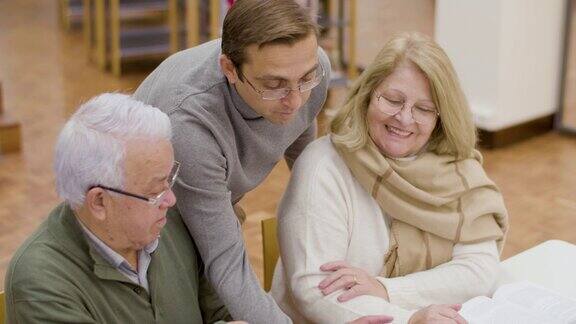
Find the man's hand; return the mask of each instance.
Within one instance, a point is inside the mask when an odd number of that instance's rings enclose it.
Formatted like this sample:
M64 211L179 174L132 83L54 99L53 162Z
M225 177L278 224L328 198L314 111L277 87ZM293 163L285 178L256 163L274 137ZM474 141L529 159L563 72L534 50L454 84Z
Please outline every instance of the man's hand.
M350 324L381 324L392 323L393 317L385 315L373 315L369 316L365 316L357 319L351 322L348 323Z
M451 305L431 305L425 308L421 309L412 315L409 321L409 324L465 324L468 322L457 312L461 309L461 305L457 304Z
M389 302L387 290L376 278L370 275L362 269L349 266L345 261L337 261L324 264L319 269L323 271L333 272L320 282L319 287L324 295L328 295L340 289L347 289L338 297L338 301L343 302L347 301L361 295L370 295L382 298Z

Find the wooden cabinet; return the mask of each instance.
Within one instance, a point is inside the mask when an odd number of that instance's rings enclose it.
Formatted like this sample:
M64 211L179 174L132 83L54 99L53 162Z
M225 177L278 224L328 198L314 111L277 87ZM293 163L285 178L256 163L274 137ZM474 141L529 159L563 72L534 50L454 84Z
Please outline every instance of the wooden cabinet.
M17 152L21 150L21 126L19 122L12 118L4 111L3 107L2 88L0 83L0 154L8 153Z
M557 117L557 125L562 130L576 134L576 0L569 0L568 2L566 26L565 58L564 62L562 92L560 110Z
M85 24L84 37L89 50L89 56L103 69L110 67L111 71L116 75L120 75L122 70L122 63L130 60L146 58L163 58L179 49L178 24L178 0L84 0L84 18Z

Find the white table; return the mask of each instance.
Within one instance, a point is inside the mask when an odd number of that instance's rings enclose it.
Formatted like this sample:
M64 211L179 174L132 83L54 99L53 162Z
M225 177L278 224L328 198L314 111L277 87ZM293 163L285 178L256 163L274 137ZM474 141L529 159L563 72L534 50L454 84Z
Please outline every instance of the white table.
M549 240L502 261L503 273L503 282L520 281L528 281L545 287L567 297L576 299L576 245L564 241L556 240Z

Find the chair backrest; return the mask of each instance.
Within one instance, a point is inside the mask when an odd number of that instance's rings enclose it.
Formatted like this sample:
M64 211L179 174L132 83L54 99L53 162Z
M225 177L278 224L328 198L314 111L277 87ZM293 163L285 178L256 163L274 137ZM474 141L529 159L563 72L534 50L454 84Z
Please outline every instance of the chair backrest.
M6 317L5 310L5 293L4 291L0 291L0 324L4 324L5 322L5 315Z
M269 291L271 287L272 279L274 271L279 255L279 251L277 237L277 220L275 217L262 220L261 223L263 250L264 278L264 287L265 291Z

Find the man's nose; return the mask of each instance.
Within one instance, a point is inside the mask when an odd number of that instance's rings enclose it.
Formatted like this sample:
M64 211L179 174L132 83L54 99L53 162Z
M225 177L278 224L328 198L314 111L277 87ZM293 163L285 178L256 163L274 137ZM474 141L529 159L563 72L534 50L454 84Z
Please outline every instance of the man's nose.
M298 89L294 89L290 91L286 97L282 99L282 101L284 105L292 110L295 110L301 107L302 103L302 94Z

